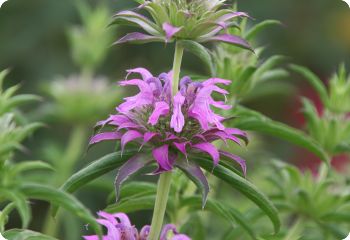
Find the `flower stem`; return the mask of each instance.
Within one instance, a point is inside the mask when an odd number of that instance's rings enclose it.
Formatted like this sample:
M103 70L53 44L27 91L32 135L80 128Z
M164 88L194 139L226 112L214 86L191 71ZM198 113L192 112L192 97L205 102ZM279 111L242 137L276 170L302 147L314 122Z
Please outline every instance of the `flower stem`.
M151 228L148 240L158 240L162 228L168 197L171 184L172 173L170 172L166 172L160 175L157 190L157 194L153 214Z
M184 49L180 42L176 42L174 59L173 66L173 70L172 89L172 96L174 96L177 94L179 86L180 71L181 67L182 60Z

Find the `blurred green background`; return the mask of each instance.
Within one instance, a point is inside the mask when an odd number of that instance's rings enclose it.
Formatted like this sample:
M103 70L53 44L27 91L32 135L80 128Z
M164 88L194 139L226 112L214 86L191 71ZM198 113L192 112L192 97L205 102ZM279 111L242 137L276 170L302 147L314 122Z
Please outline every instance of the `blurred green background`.
M83 129L84 142L78 143L82 149L86 148L88 138L92 133L92 128L96 120L105 118L121 98L123 94L115 88L115 102L100 112L94 112L92 117L81 124L81 119L69 118L59 119L49 110L56 109L50 104L58 100L48 93L47 86L58 79L66 79L82 72L82 67L73 60L68 30L83 23L74 0L8 0L0 9L0 70L8 68L12 69L4 85L11 86L20 82L22 93L34 93L43 97L42 103L34 104L23 110L28 113L30 121L42 121L48 126L38 131L35 136L24 143L28 151L19 154L16 159L27 158L48 161L59 158L60 151L65 152L69 137L74 129L78 127ZM266 19L280 20L284 26L275 26L262 33L258 42L267 48L263 58L276 54L290 57L290 62L301 64L310 68L325 80L333 73L341 62L345 62L349 67L350 61L350 10L342 0L240 0L238 4L238 10L248 12L254 19L249 23L257 23ZM172 62L173 45L149 44L147 45L133 45L111 46L103 60L94 70L93 76L108 79L109 86L115 86L116 82L124 77L127 69L140 66L145 67L156 73L170 70ZM298 126L299 98L282 92L277 101L273 97L249 103L254 108L281 121ZM80 192L79 198L94 211L105 207L105 200L113 187L112 183L105 185L102 180L89 189ZM72 167L72 172L93 160L113 150L113 144L95 147L88 155L85 150L77 153L78 163ZM101 5L105 5L111 14L123 9L127 9L137 6L133 1L112 0L108 1L85 1L94 9ZM206 73L203 64L190 54L186 54L183 67L188 72L199 74ZM32 229L39 230L45 218L47 204L35 202L33 207L35 214ZM290 154L290 148L273 139L269 140L277 156L289 159L298 154ZM128 31L127 27L109 28L114 40ZM313 95L302 81L296 81L299 94L311 96ZM60 179L52 180L51 184L58 186L72 173L68 172ZM141 213L137 216L143 216L137 225L143 225L150 222L150 217ZM64 85L63 91L73 91L74 85ZM7 228L18 227L19 222L11 221ZM37 178L50 178L41 174ZM81 225L77 224L79 236ZM91 44L92 48L98 47Z

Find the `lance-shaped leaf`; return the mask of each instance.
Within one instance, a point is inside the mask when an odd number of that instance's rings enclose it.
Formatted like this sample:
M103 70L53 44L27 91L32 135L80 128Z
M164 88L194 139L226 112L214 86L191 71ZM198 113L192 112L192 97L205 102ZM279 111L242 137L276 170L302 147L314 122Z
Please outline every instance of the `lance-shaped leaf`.
M77 172L70 177L61 187L62 190L70 193L74 192L83 186L87 184L97 178L101 176L122 166L124 163L138 152L137 150L125 150L122 156L120 152L109 154L93 162Z
M209 72L212 76L214 73L214 68L212 58L208 50L202 45L194 41L188 40L182 40L178 42L188 51L195 55L199 58L205 63L209 70Z
M99 177L122 166L124 163L138 152L137 150L129 150L131 151L125 150L122 156L120 152L109 154L93 162L87 166L71 176L61 187L62 190L71 193L94 180ZM59 208L54 207L52 212L54 216Z
M116 203L119 200L120 188L124 181L126 181L128 177L134 174L144 167L147 163L146 158L145 160L146 155L142 154L137 154L129 159L118 171L118 173L115 180L115 185Z
M297 65L292 64L288 66L290 67L289 68L301 75L309 82L318 93L324 105L328 103L328 95L327 90L321 79L308 69L304 67Z
M233 224L237 223L239 225L249 234L252 239L256 239L256 237L254 232L250 225L249 220L244 217L239 211L233 208L233 207L213 199L208 199L207 204L204 210L211 212L218 216L223 218L233 223ZM195 209L200 209L201 204L200 203L201 201L199 197L195 196L191 197L188 197L181 200L182 206L184 207L186 206Z
M199 40L204 42L211 41L218 41L228 43L248 50L253 51L252 47L249 44L249 43L240 37L234 35L228 34L221 34L223 35L218 35L207 39L201 40Z
M195 161L199 166L208 171L212 171L214 175L224 181L237 190L243 194L257 205L270 219L273 224L276 234L280 228L280 221L277 210L271 201L261 192L252 184L245 179L238 175L234 172L220 164L213 169L212 168L212 164L211 160L206 158L200 157L192 157L191 160Z
M199 166L190 163L183 160L182 161L178 161L176 162L176 166L182 170L190 180L192 180L201 191L202 193L202 208L204 208L207 200L208 194L210 189L209 184L206 177L202 171Z
M24 162L16 164L13 168L12 167L9 174L13 176L15 176L22 172L26 171L35 170L54 170L50 164L40 161L27 161L29 162Z
M55 189L51 187L38 184L25 184L21 186L21 191L29 198L33 198L35 199L47 201L60 206L70 211L75 214L83 220L90 224L95 231L98 235L102 235L101 227L97 223L94 216L90 212L88 209L73 196L67 193L60 190Z
M128 213L144 210L151 210L154 208L155 200L155 196L144 196L142 197L127 199L127 201L122 201L119 203L109 205L104 211L111 213L122 212L127 214Z
M145 34L137 32L133 32L126 35L114 43L114 44L131 43L136 44L140 44L154 42L163 42L164 40L163 38Z
M303 132L299 130L282 123L273 120L263 115L258 112L245 108L241 106L236 106L235 112L240 118L235 119L235 126L243 130L247 130L259 132L268 134L282 139L289 142L293 143L310 151L317 155L322 160L328 164L329 162L329 158L327 154L319 144L314 140L308 136Z
M151 21L142 15L136 13L131 11L123 11L114 15L114 20L112 24L114 23L118 24L125 24L135 26L135 25L140 27L148 33L152 35L156 35L157 36L161 35L161 33L159 27Z
M38 232L30 231L32 230L22 229L12 229L4 232L4 236L6 239L19 240L58 240L56 238L42 234Z
M27 228L29 224L31 217L31 212L25 195L24 195L20 192L16 190L11 190L3 188L0 188L0 193L1 197L11 201L15 204L17 210L21 218L22 222L22 228Z
M248 40L248 41L254 39L256 36L258 34L266 28L270 26L277 25L282 25L280 21L274 20L266 20L260 23L255 25L250 29L249 30L244 36L244 38Z

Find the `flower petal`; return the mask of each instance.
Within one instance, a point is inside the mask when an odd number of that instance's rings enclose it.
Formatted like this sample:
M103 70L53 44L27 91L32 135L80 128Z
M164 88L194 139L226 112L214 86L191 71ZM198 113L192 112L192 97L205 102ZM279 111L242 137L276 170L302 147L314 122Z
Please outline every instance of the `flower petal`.
M118 222L115 218L113 214L102 211L100 211L96 214L99 216L107 220L113 224L113 225L117 225L118 223Z
M148 237L150 232L150 227L151 226L147 225L145 226L141 229L139 236L140 238L140 240L147 240Z
M130 227L128 228L134 227L131 224L129 217L124 213L116 213L112 215L114 216L114 217L118 219L120 224L124 225L126 227Z
M120 188L124 181L126 181L129 177L130 176L134 174L145 166L147 163L144 158L146 156L138 154L134 156L127 161L118 171L118 173L115 180L115 185L116 203L119 199L120 192Z
M157 124L160 117L161 116L167 115L169 112L170 107L169 107L168 103L167 103L163 101L159 102L156 102L155 105L154 110L150 116L148 122L150 124L153 126Z
M182 96L181 92L179 92L174 96L173 107L173 113L171 118L170 127L174 129L174 131L179 133L182 131L184 124L185 126L185 121L184 116L182 112L182 105L183 105L185 101L185 97L183 96Z
M121 234L119 230L113 224L107 220L101 219L97 219L96 221L102 225L104 225L107 229L107 239L114 239L118 240L121 239Z
M171 240L190 240L192 239L187 236L188 235L181 234L175 234L177 235L173 236Z
M145 82L148 79L153 77L153 76L147 69L139 67L140 68L136 68L127 70L127 78L130 74L135 73L137 73L141 75L142 78Z
M100 133L95 135L90 139L89 144L90 145L92 145L98 143L102 141L113 140L121 139L122 135L120 132L103 132L105 133Z
M212 157L214 164L215 167L219 162L220 157L219 152L215 146L213 144L209 143L199 143L192 146L192 147L197 149L203 152L205 152L209 154Z
M176 226L172 224L166 224L162 229L160 237L160 240L167 240L167 237L169 233L169 231L171 231L176 234L177 233Z

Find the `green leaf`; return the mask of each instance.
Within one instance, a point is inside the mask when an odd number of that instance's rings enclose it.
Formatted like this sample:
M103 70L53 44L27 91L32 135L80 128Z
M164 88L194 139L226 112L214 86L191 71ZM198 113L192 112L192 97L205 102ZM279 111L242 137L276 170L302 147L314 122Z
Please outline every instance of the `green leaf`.
M40 161L28 161L26 162L22 162L15 165L10 171L10 175L15 176L24 171L37 170L41 169L46 170L54 170L50 164Z
M202 45L194 41L188 40L181 40L179 43L188 51L192 53L202 60L205 63L209 70L211 76L212 75L214 74L214 68L212 58L208 50Z
M30 230L22 229L12 229L5 232L4 233L4 237L10 240L57 240L59 239L36 232Z
M146 195L155 195L157 190L157 185L153 183L141 182L134 182L136 181L125 184L121 189L121 199L131 197L137 196L141 194Z
M245 39L249 41L250 40L254 39L256 36L258 34L266 28L270 26L277 25L281 25L281 22L276 20L266 20L262 22L258 24L257 24L248 31L244 36Z
M249 226L248 220L238 211L230 206L224 204L220 202L213 199L208 199L206 205L204 209L213 213L235 224L236 223L240 225L251 237L252 239L256 239L253 229ZM189 197L182 200L181 202L181 206L187 206L196 209L201 209L201 198L197 196L192 196L194 197Z
M5 198L12 201L16 206L16 208L21 218L22 222L22 228L27 228L29 224L31 217L31 212L25 196L20 192L14 189L9 190L1 187L0 191L0 195Z
M70 193L74 192L83 186L87 184L97 178L109 172L117 169L123 165L126 161L138 152L137 150L127 150L123 152L122 156L120 152L109 154L93 162L73 175L63 184L61 188L62 190Z
M94 216L90 212L88 209L73 196L67 193L60 190L55 189L51 187L37 184L24 184L21 188L22 191L27 197L46 201L51 202L54 204L61 206L74 214L91 225L92 227L98 235L103 234L99 225L96 221Z
M287 57L279 55L274 55L276 56L273 56L268 59L261 64L254 73L252 77L253 77L253 81L256 83L263 75L263 74L277 66L283 63L287 60Z
M145 197L129 198L125 201L122 201L119 203L112 204L108 206L107 207L104 211L112 213L121 212L125 213L129 213L138 211L143 210L151 210L154 208L155 200L155 196L143 196Z
M312 152L321 158L324 162L329 163L329 157L320 145L314 140L308 136L303 132L299 130L282 123L273 120L255 111L245 108L241 106L236 106L235 111L235 115L240 116L235 121L235 127L245 130L260 132L274 136L295 144L308 150Z
M123 165L126 161L138 152L137 150L127 150L123 152L122 156L120 152L109 154L93 162L73 175L62 185L60 189L66 192L70 193L74 192L83 186L94 180L99 177L109 172L117 169ZM52 214L55 215L58 209L57 207L53 207Z
M292 70L303 76L314 88L318 93L321 99L324 104L327 104L328 100L328 95L327 90L321 79L308 69L304 67L297 65L292 64L288 67Z
M18 95L10 99L9 100L6 104L6 109L11 109L16 107L20 105L26 104L31 102L40 101L41 99L41 98L35 95L27 94L21 94L23 95Z
M349 223L350 221L350 213L345 211L343 212L333 212L325 215L320 218L329 222L332 221L336 222L340 222Z
M224 181L243 194L257 205L270 219L273 224L276 234L280 228L280 222L277 210L270 200L252 184L245 179L235 173L227 168L226 168L220 164L213 169L213 165L212 160L206 158L200 157L193 157L190 159L194 161L209 172L211 172L217 177Z
M136 181L132 181L122 186L120 193L120 200L123 201L127 201L127 199L132 198L142 197L149 196L155 196L157 191L157 185L153 183L142 182ZM107 203L115 203L115 191L112 191L110 195L109 194Z

